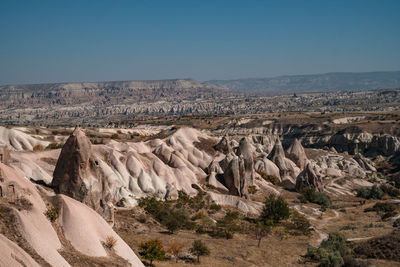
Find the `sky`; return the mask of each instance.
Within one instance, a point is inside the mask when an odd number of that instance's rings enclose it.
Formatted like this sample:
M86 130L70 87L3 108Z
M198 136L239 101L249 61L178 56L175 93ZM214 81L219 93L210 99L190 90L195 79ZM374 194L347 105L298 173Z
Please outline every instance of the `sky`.
M137 0L91 0L48 1L34 0L0 0L0 84L88 81L167 79L178 78L191 78L203 81L214 79L231 79L253 77L270 77L282 75L323 73L330 72L355 72L400 70L400 0L295 0L291 1L231 0Z

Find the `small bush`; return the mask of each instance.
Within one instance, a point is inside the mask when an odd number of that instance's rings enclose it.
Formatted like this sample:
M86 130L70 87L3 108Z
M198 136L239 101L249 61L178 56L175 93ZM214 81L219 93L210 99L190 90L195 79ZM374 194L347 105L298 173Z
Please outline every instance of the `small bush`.
M269 175L263 170L257 171L257 173L265 180L270 182L275 185L279 183L279 178L275 176L271 175Z
M45 148L48 150L59 149L63 147L63 144L59 143L51 143Z
M357 190L357 197L359 197L367 199L377 199L379 200L383 198L384 194L384 192L375 184L370 188L366 187L360 188Z
M113 134L112 134L110 138L114 140L118 140L121 139L120 135L119 135L115 133Z
M117 239L112 236L108 236L106 237L105 246L110 249L111 249L116 245L117 241Z
M320 266L333 267L339 266L343 266L344 262L343 257L351 252L347 246L345 237L344 237L338 233L330 233L328 239L324 240L321 244L319 248L312 247L308 248L307 253L303 257L311 261L318 262L320 263Z
M117 202L116 201L116 206L119 207L125 207L126 203L126 199L124 197L122 198Z
M306 188L302 190L302 198L309 202L314 203L320 205L323 209L328 208L331 206L331 202L329 196L325 194L320 192L316 192L314 188Z
M145 215L143 214L142 214L137 217L137 221L139 221L141 223L146 223L147 219Z
M48 207L46 211L45 210L44 214L51 222L55 222L57 220L59 213L58 215L58 210L53 206L49 207Z
M350 230L354 230L358 228L357 227L353 225L346 225L342 227L341 226L340 231Z
M255 186L249 186L248 189L248 193L250 194L254 194L258 191L257 190Z

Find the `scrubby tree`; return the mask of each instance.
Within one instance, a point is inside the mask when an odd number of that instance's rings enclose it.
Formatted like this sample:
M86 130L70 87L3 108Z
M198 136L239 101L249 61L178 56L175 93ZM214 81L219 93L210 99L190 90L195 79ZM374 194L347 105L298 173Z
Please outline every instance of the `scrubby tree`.
M165 258L165 251L162 243L159 239L156 239L145 242L139 244L139 255L141 255L145 259L150 261L150 266L154 265L152 264L154 260L164 260Z
M262 212L260 216L260 220L264 222L266 224L270 224L271 222L276 223L277 223L282 220L289 218L290 212L288 204L281 196L277 197L276 196L271 194L265 201L264 204Z
M268 235L271 230L271 224L267 224L263 221L258 221L254 227L255 235L258 242L257 246L260 247L261 242L262 238L263 238Z
M196 256L197 256L197 262L200 263L200 256L205 256L210 254L210 252L207 246L200 240L195 240L192 244L192 246L189 250L190 252Z

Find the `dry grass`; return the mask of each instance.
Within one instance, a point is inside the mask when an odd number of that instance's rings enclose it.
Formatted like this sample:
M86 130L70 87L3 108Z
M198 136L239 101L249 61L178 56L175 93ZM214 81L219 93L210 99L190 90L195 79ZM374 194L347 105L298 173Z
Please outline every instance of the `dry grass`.
M309 237L288 237L281 240L279 237L279 233L268 237L262 240L260 248L257 248L257 240L251 236L239 234L235 234L234 239L220 239L212 238L207 235L200 235L187 231L181 231L176 234L170 235L157 232L152 232L144 235L140 235L129 232L120 232L119 234L138 255L138 249L137 244L143 241L159 238L166 247L172 242L185 243L184 251L188 251L191 243L195 240L200 240L207 245L211 253L210 255L201 257L201 262L198 266L228 266L232 265L237 266L288 266L299 265L300 256L306 252L307 244ZM193 264L181 262L177 265L174 260L155 263L158 266L194 266Z
M117 241L118 240L114 237L112 236L108 236L106 237L105 246L110 249L111 249L116 245Z

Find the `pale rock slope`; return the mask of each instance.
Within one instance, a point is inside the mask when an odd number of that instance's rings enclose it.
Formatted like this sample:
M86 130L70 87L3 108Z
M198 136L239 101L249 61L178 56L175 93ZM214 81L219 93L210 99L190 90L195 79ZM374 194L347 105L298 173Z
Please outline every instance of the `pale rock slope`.
M0 197L8 202L15 203L22 203L22 208L12 208L12 212L16 218L16 226L21 235L28 243L36 253L52 266L70 266L59 252L63 248L56 230L44 214L47 209L45 201L39 193L35 185L22 176L19 172L10 167L0 163L0 171L1 175L0 184ZM98 245L101 241L105 241L106 236L112 236L116 238L118 243L115 248L115 252L120 256L130 262L134 266L143 266L132 250L126 244L97 213L85 205L62 195L55 196L61 199L63 204L61 210L63 215L58 218L63 233L77 251L90 256L96 256L100 253L91 253L90 249L94 247L99 250ZM14 245L1 239L1 247L6 243L8 248L3 251L11 250L18 252ZM85 228L83 231L76 228L80 223L80 229ZM90 236L90 242L83 237ZM108 256L101 252L101 256ZM33 263L26 266L35 266ZM28 262L30 258L25 258ZM51 201L50 197L47 201Z
M2 178L0 185L2 189L1 191L5 193L3 196L12 200L23 199L32 204L30 208L19 210L14 208L13 210L18 222L19 229L22 235L37 253L45 260L53 266L70 266L57 251L62 248L62 247L56 232L49 221L44 214L46 210L46 205L33 184L24 178L15 170L5 165L0 163L0 167Z
M65 236L71 243L74 248L87 255L97 257L107 257L108 255L101 242L105 243L107 237L114 237L117 241L113 248L116 254L127 260L133 266L144 266L128 245L118 236L107 222L96 212L80 202L79 202L64 195L58 195L58 199L61 204L60 211L60 223L63 228Z
M5 237L4 235L0 234L0 249L1 253L0 262L0 266L4 266L15 267L19 266L23 267L25 266L36 267L40 267L40 265L28 254L23 250L16 244Z
M21 131L13 129L9 129L2 126L0 126L0 145L4 145L10 149L21 151L24 150L33 150L34 147L38 145L42 147L45 147L49 145L49 142L36 139L29 135Z

